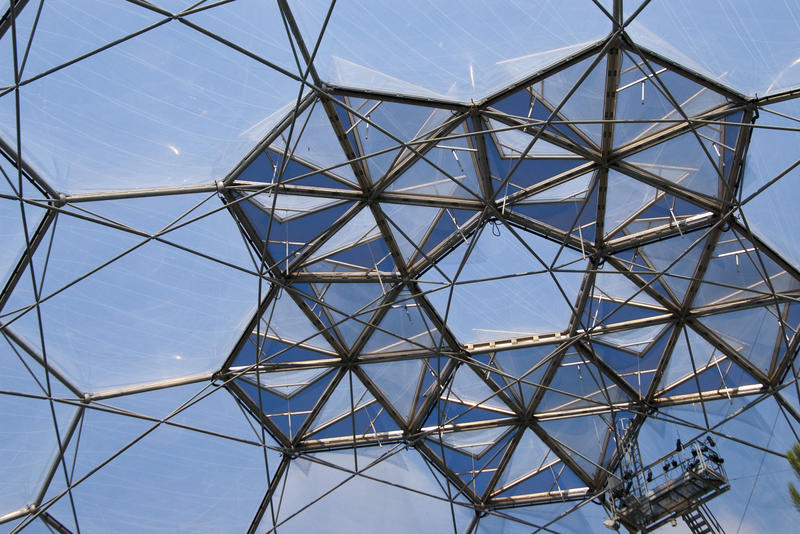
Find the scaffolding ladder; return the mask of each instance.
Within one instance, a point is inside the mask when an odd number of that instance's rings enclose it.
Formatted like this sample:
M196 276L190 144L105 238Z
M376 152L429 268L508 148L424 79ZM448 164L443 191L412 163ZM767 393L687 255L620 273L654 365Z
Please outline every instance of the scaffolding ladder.
M704 502L694 509L689 511L681 516L688 527L692 534L725 534L722 527L708 508Z

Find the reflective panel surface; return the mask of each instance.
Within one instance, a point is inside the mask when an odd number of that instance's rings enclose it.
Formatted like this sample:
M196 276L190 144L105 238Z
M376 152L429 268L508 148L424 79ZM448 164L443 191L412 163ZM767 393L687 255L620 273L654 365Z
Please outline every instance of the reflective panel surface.
M677 479L677 468L664 460L681 452L725 460L726 487L706 505L727 531L792 531L786 452L800 436L797 355L800 345L800 252L796 212L799 120L798 2L714 3L621 0L515 3L249 1L73 2L11 1L0 24L0 372L0 532L535 532L603 532L603 522L620 520L633 479L655 484ZM684 508L670 515L683 525Z

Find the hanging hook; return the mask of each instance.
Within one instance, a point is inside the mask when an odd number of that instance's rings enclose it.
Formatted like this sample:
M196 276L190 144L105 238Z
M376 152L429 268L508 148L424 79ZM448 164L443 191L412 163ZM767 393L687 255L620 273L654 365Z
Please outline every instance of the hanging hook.
M530 100L528 113L526 117L531 118L532 113L534 106L534 100L532 91L529 91Z
M672 208L669 210L672 220L676 227L682 239L684 237L683 233L680 227L680 224L676 217Z
M455 216L451 210L449 209L451 208L446 208L447 211L454 225L464 241L464 242L468 244L468 241L466 237L462 231Z
M413 324L413 320L411 315L408 309L408 304L404 304L404 309L410 323L411 324Z
M459 168L462 173L465 172L463 167L457 154L455 149L451 149L452 154L456 161L459 167Z

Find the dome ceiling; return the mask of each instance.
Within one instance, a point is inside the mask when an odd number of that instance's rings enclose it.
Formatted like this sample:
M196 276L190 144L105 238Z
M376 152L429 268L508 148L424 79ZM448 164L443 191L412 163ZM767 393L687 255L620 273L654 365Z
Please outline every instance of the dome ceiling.
M619 463L622 425L639 440L645 465L656 465L679 438L687 443L709 431L734 463L756 453L776 467L800 428L795 359L800 341L800 249L794 241L799 103L794 5L766 6L744 33L734 18L722 19L709 35L696 29L710 16L701 7L653 2L545 2L536 8L474 5L446 14L433 6L396 9L308 2L184 4L17 2L2 21L0 208L7 245L0 257L3 427L17 429L0 440L0 530L157 531L184 525L200 531L265 532L313 529L336 516L349 531L393 521L398 531L510 532L594 530L606 515L597 503ZM384 511L341 511L356 498L372 509L387 499L425 512L425 522ZM748 496L749 486L725 496L732 510ZM744 70L731 55L750 57L758 67ZM119 483L147 473L141 486Z

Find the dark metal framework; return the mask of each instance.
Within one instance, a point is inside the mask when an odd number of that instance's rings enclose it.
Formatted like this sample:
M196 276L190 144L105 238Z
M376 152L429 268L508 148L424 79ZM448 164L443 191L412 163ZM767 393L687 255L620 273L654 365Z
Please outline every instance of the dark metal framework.
M723 422L701 426L660 415L667 406L704 404L744 396L754 404L773 395L786 415L800 422L800 414L775 392L796 382L794 359L800 338L793 310L800 292L800 273L752 232L742 212L741 183L751 132L759 127L758 108L796 96L792 91L764 98L747 98L635 44L626 34L620 1L614 2L613 31L607 38L480 101L467 104L330 85L318 75L313 62L326 26L315 43L305 42L287 2L278 2L296 54L298 73L288 72L193 23L187 16L216 3L201 3L175 15L143 2L132 2L194 29L300 82L297 105L229 174L212 185L78 194L58 193L19 156L22 147L0 139L0 151L19 174L4 177L16 192L10 199L47 210L37 228L26 228L27 248L0 294L0 308L5 306L20 279L33 275L32 256L47 243L58 217L76 217L221 262L171 241L169 233L147 234L80 208L83 202L207 192L235 218L257 261L253 273L263 281L256 313L219 371L100 393L82 391L47 361L47 355L15 334L14 323L22 314L36 313L44 295L25 309L2 311L2 334L43 367L48 383L39 398L80 407L68 428L57 428L60 450L35 503L0 518L0 522L24 518L14 532L38 518L59 533L71 531L46 511L57 499L72 499L69 489L45 502L46 487L65 468L65 448L87 410L113 411L102 400L189 383L208 382L209 393L225 387L266 431L258 445L283 454L249 530L253 533L272 514L271 531L280 529L273 512L291 461L323 451L354 449L354 476L370 476L359 470L357 449L369 446L414 447L443 478L451 505L475 508L472 532L486 514L502 515L504 508L576 500L576 508L603 495L618 463L616 421L621 414L633 418L635 429L659 419L747 444L719 430ZM572 312L561 328L463 339L460 295L471 286L492 287L525 279L564 298ZM748 311L769 314L779 324L772 354L755 359L727 332L718 331L712 318ZM530 255L529 272L507 272L503 257L494 257L484 278L459 278L482 243L502 239ZM628 119L620 113L621 93L640 88L644 106L646 89L672 110L665 115ZM713 176L695 177L681 161L650 156L662 147L684 142L703 152ZM568 111L594 75L602 79L602 105L596 116L573 118ZM297 309L316 334L299 340L273 324L280 305ZM505 472L532 441L551 451L510 481ZM648 192L642 201L612 218L621 178ZM600 446L589 449L562 428L565 421L578 427L594 424ZM313 148L335 138L342 158L330 167L315 163ZM389 119L407 112L427 116L426 123L404 137ZM420 231L398 213L420 206L432 214ZM688 357L690 371L669 383L665 379L673 359ZM15 14L26 2L15 2L0 24L0 34L13 30ZM67 400L50 394L50 379L63 383L76 397ZM714 106L698 109L691 104L698 94L714 94ZM328 138L314 138L312 121L322 116ZM392 368L409 387L400 388L378 369ZM549 81L570 80L569 89L551 95ZM639 129L633 140L618 141L622 126ZM171 421L172 416L149 422L200 431ZM724 278L734 264L750 277ZM527 303L508 302L510 311L524 313ZM349 287L370 288L362 302ZM7 95L33 80L16 79ZM535 243L557 250L549 260ZM67 488L75 487L106 463L79 480L68 480ZM565 280L582 277L574 293ZM345 399L333 416L322 412Z

